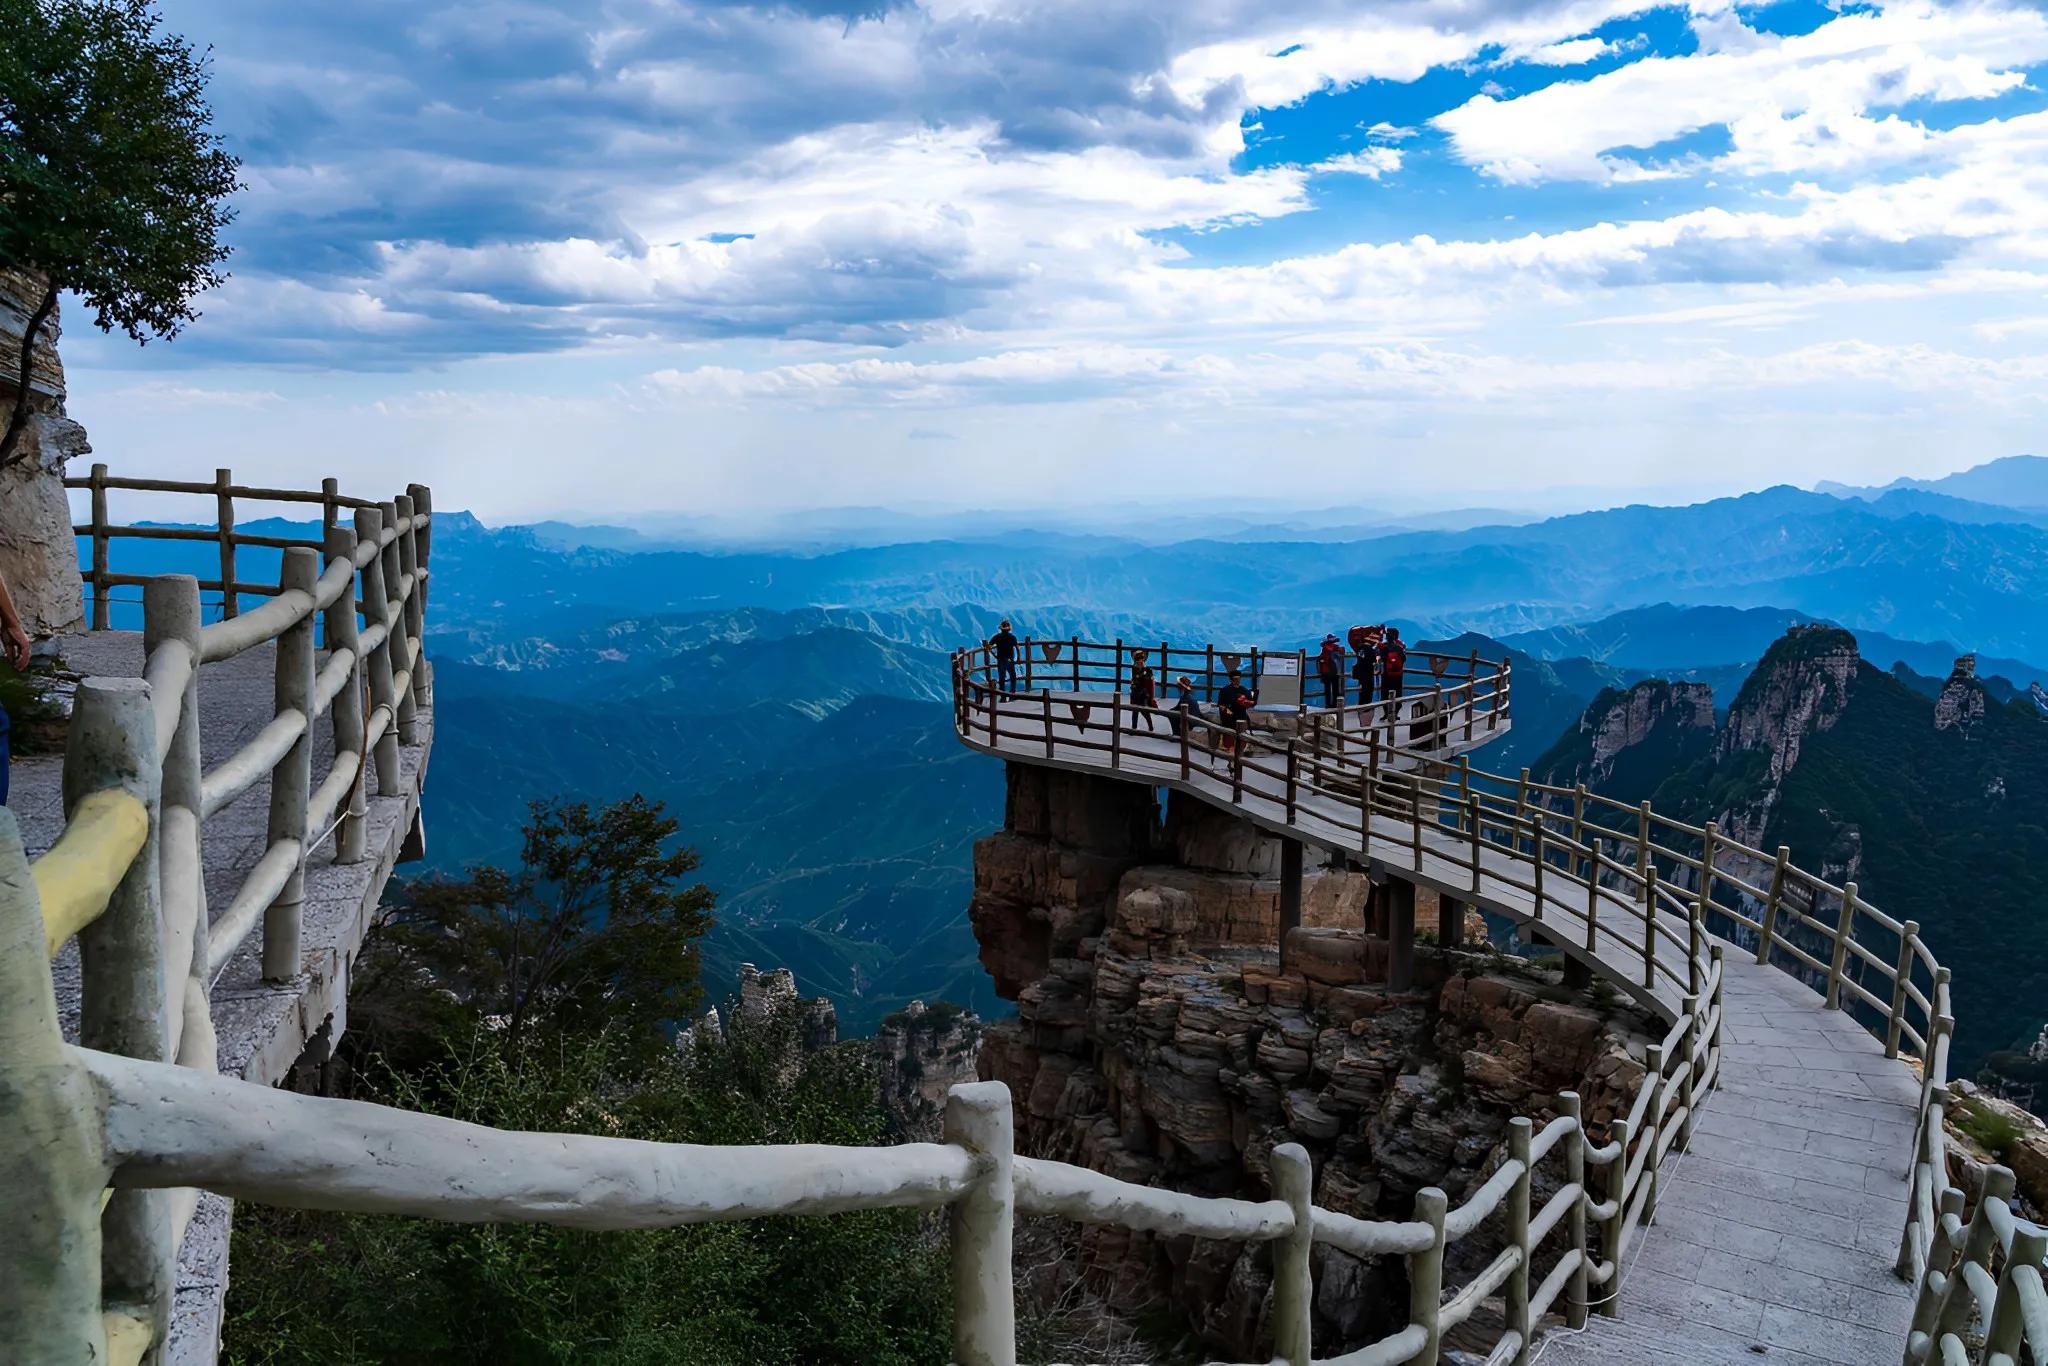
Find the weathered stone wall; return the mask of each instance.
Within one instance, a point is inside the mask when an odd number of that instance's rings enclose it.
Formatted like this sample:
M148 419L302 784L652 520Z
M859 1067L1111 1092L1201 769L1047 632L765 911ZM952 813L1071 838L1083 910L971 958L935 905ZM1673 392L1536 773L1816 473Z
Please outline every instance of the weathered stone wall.
M1413 991L1384 988L1385 944L1361 932L1368 878L1339 868L1311 872L1304 889L1304 925L1289 937L1289 972L1278 971L1278 844L1239 820L1189 799L1174 800L1158 822L1148 788L1012 765L1010 811L1028 821L978 844L973 917L984 955L1020 1014L987 1030L980 1075L1008 1083L1016 1100L1019 1151L1194 1193L1265 1198L1268 1155L1278 1143L1300 1141L1316 1160L1318 1204L1363 1217L1408 1218L1417 1189L1440 1184L1456 1202L1499 1163L1507 1119L1520 1112L1544 1121L1556 1090L1580 1089L1596 1127L1614 1116L1642 1074L1642 1039L1564 991L1488 954L1423 951ZM1125 1303L1163 1296L1217 1349L1241 1360L1260 1350L1269 1276L1264 1250L1100 1229L1083 1240L1096 1279ZM1405 1316L1405 1266L1398 1258L1363 1262L1318 1249L1318 1351L1375 1337ZM1451 1266L1466 1275L1499 1248L1485 1236L1460 1247Z
M29 422L19 450L25 457L0 473L0 575L5 577L28 631L39 638L82 626L83 602L70 514L62 483L67 459L91 452L82 427L65 415L65 380L57 349L60 322L54 310L40 329L32 357ZM0 423L14 405L22 335L41 294L41 281L19 272L0 270Z

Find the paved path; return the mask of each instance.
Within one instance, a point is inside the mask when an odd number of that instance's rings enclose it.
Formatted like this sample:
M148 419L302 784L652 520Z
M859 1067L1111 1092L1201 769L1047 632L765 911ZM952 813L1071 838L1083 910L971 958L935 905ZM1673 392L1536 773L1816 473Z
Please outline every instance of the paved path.
M368 857L354 865L335 865L331 837L308 857L302 938L303 972L289 983L262 981L260 925L223 969L211 994L220 1072L269 1085L279 1081L331 1018L344 1025L349 970L414 818L432 737L433 712L423 707L418 714L419 745L401 747L402 796L372 796L366 823ZM212 1361L225 1278L229 1202L204 1194L181 1251L179 1283L168 1362ZM202 667L199 687L202 761L209 769L239 749L273 717L274 653L268 645ZM218 917L267 845L268 776L206 821L203 833L203 861L208 907ZM62 830L61 756L38 756L16 761L10 798L32 858L47 849ZM62 654L71 670L90 676L140 676L142 638L134 632L97 632L64 639ZM79 986L76 944L66 945L52 965L66 1036L76 1038ZM312 784L316 789L333 764L332 728L325 718L316 723Z
M1690 1151L1666 1155L1659 1217L1630 1246L1617 1319L1595 1319L1583 1335L1553 1330L1537 1343L1544 1366L1702 1366L1759 1360L1873 1366L1902 1359L1912 1291L1890 1271L1905 1218L1919 1083L1905 1062L1884 1058L1882 1044L1803 983L1730 946L1724 964L1724 1036L1719 1089L1703 1102ZM1370 858L1525 925L1538 922L1527 882L1532 860L1482 844L1479 887L1462 861L1471 847L1447 830L1424 827L1418 860L1414 823L1376 815L1362 836L1357 805L1315 795L1300 796L1289 820L1281 782L1248 774L1241 800L1233 801L1229 774L1198 752L1184 780L1176 741L1142 731L1124 734L1119 776L1181 790L1272 830ZM1605 892L1595 910L1594 946L1585 949L1585 922L1546 904L1542 923L1554 941L1630 994L1675 1018L1680 989L1668 979L1644 987L1641 912L1617 894ZM1001 757L1079 771L1110 772L1110 755L1071 742L1106 739L1106 708L1096 707L1087 733L1056 715L1048 756L1039 699L1006 702L999 730L1038 725L1038 735L990 738L970 729L965 742ZM1663 916L1658 958L1680 962L1687 930L1681 919Z

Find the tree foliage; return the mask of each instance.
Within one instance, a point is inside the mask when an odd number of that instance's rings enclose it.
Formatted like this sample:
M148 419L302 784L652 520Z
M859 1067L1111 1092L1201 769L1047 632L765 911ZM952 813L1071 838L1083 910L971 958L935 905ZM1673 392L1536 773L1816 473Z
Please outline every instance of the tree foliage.
M173 336L195 316L194 296L223 281L219 267L229 253L219 235L234 216L225 199L237 186L238 163L214 132L205 93L207 62L182 37L162 30L151 0L0 0L0 219L0 265L40 275L47 290L23 337L17 396L0 443L0 466L13 460L25 411L33 340L63 289L81 295L103 330L119 328L137 342Z
M696 1029L677 1047L666 1033L697 1001L696 940L709 925L710 891L684 882L697 860L690 849L663 850L677 831L660 806L637 797L598 810L556 802L534 806L520 870L473 869L465 879L413 887L399 918L371 935L357 963L348 1028L325 1082L329 1092L502 1128L689 1143L880 1143L887 1125L871 1054L859 1044L806 1052L796 1003L754 1016L727 1002L722 1030ZM949 1332L943 1238L933 1217L895 1210L602 1234L528 1225L480 1226L272 1208L244 1201L235 1213L224 1359L234 1363L705 1363L873 1363L902 1366L945 1359Z
M702 884L684 881L700 862L694 849L666 847L679 828L660 806L637 794L594 811L587 803L533 802L517 872L481 865L460 878L416 882L401 893L380 931L468 1010L499 1020L508 1043L518 1044L538 1021L585 1033L606 1022L623 1038L644 1044L657 1038L664 1023L684 1020L698 1001L699 939L711 927L715 894Z

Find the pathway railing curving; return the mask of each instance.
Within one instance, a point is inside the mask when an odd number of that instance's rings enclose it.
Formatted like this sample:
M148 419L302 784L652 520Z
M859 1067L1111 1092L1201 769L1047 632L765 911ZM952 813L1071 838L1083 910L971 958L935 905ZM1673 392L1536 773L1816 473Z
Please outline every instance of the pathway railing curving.
M962 740L988 752L1170 785L1308 841L1382 862L1446 893L1514 916L1651 1003L1671 1022L1626 1113L1597 1143L1569 1092L1544 1127L1516 1118L1497 1170L1459 1206L1425 1189L1407 1220L1362 1220L1313 1206L1309 1157L1292 1143L1272 1152L1272 1200L1222 1200L1180 1195L1013 1153L1011 1097L995 1082L954 1088L941 1142L888 1148L710 1147L501 1131L379 1106L279 1092L185 1065L204 1006L202 964L217 961L196 896L197 824L209 800L267 766L286 796L272 851L315 838L316 814L349 819L339 779L313 794L292 755L325 707L349 730L340 698L363 705L354 771L376 770L375 748L406 720L416 683L427 513L421 506L359 521L361 544L330 530L328 569L301 555L269 605L215 628L196 628L196 584L149 584L158 617L143 681L93 681L81 688L66 763L66 835L31 867L10 813L0 813L0 1120L26 1140L0 1145L0 1340L24 1363L146 1359L164 1339L179 1189L280 1203L455 1220L508 1220L619 1230L778 1214L945 1207L951 1227L956 1361L979 1366L1016 1360L1010 1236L1019 1211L1147 1231L1273 1243L1275 1360L1310 1363L1311 1248L1406 1259L1411 1293L1404 1323L1379 1341L1331 1360L1349 1365L1438 1362L1444 1335L1498 1297L1502 1324L1491 1359L1526 1363L1539 1323L1556 1311L1573 1327L1614 1304L1631 1246L1657 1211L1660 1159L1684 1145L1720 1074L1726 940L1753 928L1761 957L1794 968L1925 1066L1915 1199L1899 1259L1920 1282L1911 1360L2010 1362L2048 1351L2039 1238L2014 1221L1997 1172L1968 1223L1942 1157L1949 983L1915 934L1839 889L1715 831L1473 768L1440 748L1400 746L1367 725L1360 755L1312 734L1243 736L1196 717L1171 736L1127 731L1128 707L1111 702L1112 731L987 686L969 653L956 657L954 706ZM212 776L198 771L191 695L202 659L278 638L279 702L271 727ZM220 919L288 936L291 879L281 855ZM80 1044L62 1040L48 963L55 944L76 931L87 980ZM1445 1251L1500 1216L1504 1246L1472 1280L1445 1296ZM313 613L328 612L329 667L311 677ZM1535 1209L1538 1169L1555 1165L1557 1189ZM343 583L360 579L364 622L356 624ZM368 665L368 696L330 674L353 673ZM1895 958L1873 946L1879 932L1899 937Z

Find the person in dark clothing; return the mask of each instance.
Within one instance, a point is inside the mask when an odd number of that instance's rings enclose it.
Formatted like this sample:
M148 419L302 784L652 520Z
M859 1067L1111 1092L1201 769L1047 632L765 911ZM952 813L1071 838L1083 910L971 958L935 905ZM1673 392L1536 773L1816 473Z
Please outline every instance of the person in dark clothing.
M1238 668L1231 668L1227 674L1227 681L1218 698L1218 705L1221 718L1230 729L1224 738L1227 746L1235 744L1235 735L1243 733L1248 727L1250 713L1256 702L1256 694L1243 685Z
M31 644L4 579L0 577L0 652L16 671L26 672L31 656ZM4 707L0 707L0 807L7 804L9 786L10 748L10 721Z
M1323 693L1323 707L1332 709L1341 708L1343 704L1343 663L1344 649L1335 634L1326 634L1317 658L1317 667Z
M1381 683L1381 695L1383 699L1394 699L1403 696L1406 652L1397 628L1389 627L1379 651L1379 660Z
M1195 697L1194 683L1187 675L1177 677L1173 685L1177 694L1172 709L1168 714L1168 724L1173 735L1179 739L1189 722L1189 718L1200 716L1200 709Z
M1134 714L1133 731L1140 719L1148 732L1155 730L1153 712L1158 706L1155 675L1148 662L1148 652L1141 649L1132 651L1131 682L1130 694Z
M1354 659L1352 674L1358 685L1358 702L1361 707L1372 703L1375 665L1378 647L1381 639L1381 628L1355 625L1347 632Z
M1017 680L1016 659L1020 643L1012 630L1010 621L1005 619L1000 622L999 630L987 643L994 652L998 693L1015 693Z

